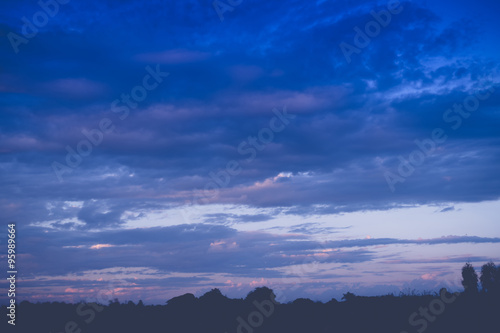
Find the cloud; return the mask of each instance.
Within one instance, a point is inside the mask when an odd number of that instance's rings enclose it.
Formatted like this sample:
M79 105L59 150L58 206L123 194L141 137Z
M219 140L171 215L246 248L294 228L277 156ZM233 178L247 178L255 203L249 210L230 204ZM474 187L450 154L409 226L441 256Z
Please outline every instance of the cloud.
M207 52L194 51L182 49L175 49L161 52L153 53L141 54L137 56L138 60L148 63L176 64L195 62L203 60L210 56Z
M222 225L191 224L162 227L102 231L98 232L82 230L78 232L34 227L24 229L23 234L28 246L25 251L32 255L26 259L26 267L34 272L57 274L83 271L93 269L102 269L118 266L131 268L145 266L160 270L193 273L209 272L228 273L245 276L252 276L257 273L275 276L269 269L304 263L314 260L326 263L354 263L374 260L377 246L409 244L422 246L429 245L474 243L475 244L500 243L500 238L486 238L471 236L451 236L429 239L417 239L371 238L320 242L310 238L309 230L303 233L296 232L281 235L261 232L239 231ZM52 258L44 261L44 265L37 264L39 258ZM99 258L92 254L96 250L100 251ZM459 257L458 261L465 260Z
M320 223L302 223L304 224L294 225L289 228L289 232L295 233L315 235L321 234L323 235L331 233L337 233L341 231L339 230L345 230L351 228L349 227L322 227Z
M68 97L73 98L85 98L90 99L106 93L107 87L102 84L97 82L93 82L87 79L83 78L67 78L65 79L59 79L49 82L45 83L43 87L44 91L49 94L54 94L61 97L66 98Z
M453 211L455 210L454 206L449 206L451 207L446 207L440 210L439 212L443 212L441 213L446 212Z
M95 244L97 245L93 245L89 248L91 249L95 249L98 250L104 248L109 248L114 246L110 244Z
M421 245L428 244L430 245L443 244L476 243L474 244L487 243L500 243L500 238L491 238L472 236L442 236L444 237L429 239L418 239L414 240L383 238L371 238L347 240L333 241L327 243L324 245L333 248L356 247L361 247L382 245L405 244L417 244Z
M488 3L488 11L461 0L453 12L439 1L427 4L403 1L404 10L348 64L338 44L353 41L355 29L374 19L369 12L382 10L384 4L374 1L292 1L287 3L260 1L236 8L222 24L210 4L193 0L178 2L150 1L147 6L137 1L113 1L70 2L16 54L6 38L0 45L0 89L2 104L0 115L0 222L17 222L29 240L29 269L37 273L109 269L110 262L119 267L148 267L194 273L230 273L256 281L280 276L271 269L318 257L329 263L366 263L374 260L377 246L394 245L497 244L498 238L458 236L420 240L375 237L330 241L327 246L341 251L313 256L324 245L307 238L315 235L340 233L337 226L325 227L304 220L313 216L405 208L428 204L442 208L441 212L452 212L459 203L496 200L500 197L499 154L500 99L497 37L491 31L498 31L497 4ZM448 138L392 194L383 175L388 171L397 172L400 163L418 147L414 140L428 140L434 128L442 128ZM71 150L78 151L78 143L89 139L81 131L97 129L102 118L111 119L115 130L102 136L102 142L59 182L51 166L54 161L66 165ZM128 97L146 76L145 67L158 65L171 76L136 106L129 105L129 116L122 120L112 107L113 101ZM253 160L239 149L241 143L261 137L274 115L273 108L284 108L296 117L267 144L253 148L256 154ZM22 19L41 9L36 2L2 2L4 21L0 27L0 35L22 31ZM208 205L190 205L213 179L212 175L226 170L228 161L237 161L242 169L208 201L221 209L204 213ZM494 92L455 129L442 117L446 111L475 93ZM253 225L298 216L303 220L277 230L296 234L284 236L236 231ZM171 225L167 228L127 230L131 224L153 216L157 225ZM175 210L203 211L193 225L184 225L183 217L171 213ZM244 207L245 212L226 211L224 207ZM113 246L90 249L101 244Z
M227 222L235 223L264 222L274 218L270 215L266 214L253 214L255 215L247 214L235 214L217 213L214 214L207 214L203 216L205 217L204 221L210 223L229 223Z

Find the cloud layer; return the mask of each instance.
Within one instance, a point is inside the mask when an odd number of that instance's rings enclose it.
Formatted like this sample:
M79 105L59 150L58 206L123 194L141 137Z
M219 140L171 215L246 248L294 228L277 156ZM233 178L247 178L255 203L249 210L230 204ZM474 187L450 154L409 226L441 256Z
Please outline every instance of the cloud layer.
M18 222L32 245L23 252L34 275L64 274L121 267L147 267L161 271L222 274L264 278L280 277L275 269L288 266L321 247L308 237L345 231L339 227L308 224L306 218L429 205L443 206L442 213L454 212L455 203L497 200L500 194L499 75L495 13L499 5L480 0L474 8L466 1L428 5L424 1L400 2L398 13L360 48L358 31L364 31L387 7L387 1L329 1L245 2L224 14L223 22L211 4L201 1L164 2L112 1L70 1L28 38L23 16L33 23L34 14L42 10L38 2L2 2L0 78L0 222ZM337 240L320 246L338 249L325 257L325 263L358 263L378 259L371 249L375 246L430 246L461 243L497 243L496 233L489 239L473 236L412 240L390 238ZM284 235L266 229L263 224L278 217L304 218ZM164 222L164 227L137 229L129 227L154 215ZM254 212L214 211L209 207L243 207ZM341 43L357 46L359 50L346 59ZM256 224L254 233L233 227ZM13 47L12 34L27 40ZM451 234L463 234L450 225Z

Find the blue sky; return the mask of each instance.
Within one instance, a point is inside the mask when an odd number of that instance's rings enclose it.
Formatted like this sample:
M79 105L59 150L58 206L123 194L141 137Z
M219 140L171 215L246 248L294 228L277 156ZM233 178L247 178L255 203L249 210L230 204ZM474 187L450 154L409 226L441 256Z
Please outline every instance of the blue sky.
M123 286L113 291L116 298L158 303L188 291L200 295L216 286L230 297L241 297L258 285L285 291L288 298L307 297L325 301L349 291L369 296L408 289L431 290L445 286L460 289L460 268L468 260L477 267L490 260L500 263L500 229L498 225L500 182L499 165L500 85L497 14L500 6L497 1L405 1L389 5L389 1L244 1L224 12L210 1L70 1L47 7L48 15L36 1L3 1L0 5L0 202L2 224L16 222L18 231L21 299L77 301L101 292L109 281L123 279ZM352 52L346 55L341 45L350 45ZM0 232L2 245L6 242L6 229ZM377 24L372 12L386 22Z

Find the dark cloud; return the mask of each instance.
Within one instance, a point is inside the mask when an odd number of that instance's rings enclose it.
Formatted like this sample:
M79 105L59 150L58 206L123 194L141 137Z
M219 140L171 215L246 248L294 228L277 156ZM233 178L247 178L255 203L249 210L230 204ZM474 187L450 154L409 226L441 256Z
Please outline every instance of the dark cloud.
M500 112L500 81L497 44L498 4L480 0L472 6L468 1L443 2L402 1L403 12L392 17L391 23L348 63L339 46L341 42L354 43L355 27L363 28L373 18L370 12L384 10L386 3L375 1L245 1L221 21L210 2L198 1L70 1L15 53L7 37L9 33L22 34L24 15L30 19L41 8L36 1L1 1L0 65L0 223L13 222L29 237L29 267L37 272L77 271L85 268L102 269L113 265L138 266L141 254L147 253L146 266L193 272L230 272L243 275L270 267L294 264L294 257L280 257L276 248L299 257L320 245L306 238L294 242L267 234L239 233L227 225L270 221L277 216L339 214L358 211L385 210L429 204L438 206L499 199L500 193ZM146 218L150 212L182 207L203 210L206 203L265 208L265 213L204 212L204 224L188 228L180 218L168 216L169 229L121 230L127 223ZM372 252L351 248L395 244L436 244L498 242L493 239L459 237L424 241L385 239L337 241L330 244L347 251L326 257L330 262L360 262L372 260ZM384 176L387 171L397 174L400 163L419 147L414 141L429 139L434 128L441 128L448 137L392 192ZM158 71L170 73L141 102L128 106L127 117L122 117L126 99L158 63ZM285 124L262 149L252 148L250 142L273 124L274 108L282 112L284 106L295 118L279 122ZM477 92L492 94L480 102L479 108L462 119L446 120L446 111ZM287 230L298 234L335 233L337 229L302 223ZM86 140L97 142L81 160L67 153L84 146ZM60 182L53 168L55 162L66 166L68 159L78 166L66 169ZM101 136L96 131L104 118L111 120L114 130ZM229 177L227 171L229 161L236 161L242 171ZM222 183L216 196L207 196L202 189ZM51 225L53 229L33 229L30 224ZM112 244L110 248L90 249L95 244ZM266 252L274 241L280 246ZM112 107L117 99L122 111ZM440 211L451 211L454 205Z
M356 247L361 247L381 245L402 244L428 244L432 245L439 244L448 244L471 243L500 243L500 238L487 238L472 236L448 236L444 237L431 239L407 240L403 239L382 239L382 238L346 240L328 242L328 243L324 245L335 248Z
M337 233L342 231L340 230L345 230L351 228L349 227L325 227L320 225L322 224L318 223L304 223L302 224L294 225L287 229L293 233L308 234L312 235L317 234L326 235L324 234Z
M25 229L23 234L26 244L22 251L31 254L25 263L26 269L37 274L62 274L75 273L95 269L104 269L116 267L151 267L165 272L210 273L225 273L251 277L258 274L268 277L279 276L279 273L268 269L304 263L315 259L309 255L311 250L319 250L324 246L299 234L282 236L264 233L248 232L238 232L231 228L218 225L197 224L165 227L103 231L99 232L87 231L78 232L63 230L58 231L35 227ZM326 262L363 262L371 259L370 251L356 249L331 254L318 260ZM41 258L44 258L41 266Z
M23 229L23 237L25 244L22 248L23 253L29 254L24 263L25 269L36 274L65 274L97 269L106 269L116 267L149 267L165 272L204 273L223 273L251 277L258 275L266 277L280 276L273 268L304 264L313 261L328 263L354 263L375 260L373 246L406 244L417 245L500 243L500 238L487 238L468 236L450 236L438 238L413 240L388 238L358 239L321 242L309 239L311 230L304 226L304 232L296 228L294 232L282 235L259 232L240 232L226 226L201 224L191 224L165 227L101 231L102 232L57 230L35 227ZM313 253L323 253L318 256Z
M262 222L267 221L273 218L273 216L266 214L235 214L217 213L212 214L208 214L204 215L204 221L208 223L241 223L258 222Z
M455 209L455 207L453 206L448 206L450 207L446 207L440 210L439 212L444 213L442 212L447 212L454 211Z

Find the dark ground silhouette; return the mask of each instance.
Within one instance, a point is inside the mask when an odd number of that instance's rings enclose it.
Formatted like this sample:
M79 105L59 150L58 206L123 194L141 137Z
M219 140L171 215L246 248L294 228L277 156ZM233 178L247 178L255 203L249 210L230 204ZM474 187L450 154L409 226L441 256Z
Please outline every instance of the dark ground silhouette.
M100 333L156 332L189 333L254 333L298 332L311 333L318 332L389 333L414 332L465 333L500 332L500 292L491 285L491 280L483 279L490 288L481 290L467 288L461 293L449 293L443 288L438 294L362 297L347 292L341 302L334 299L326 303L316 302L303 298L284 304L277 302L273 291L265 287L260 287L249 293L245 299L229 299L216 288L198 298L189 293L169 300L167 304L146 306L141 302L120 303L116 300L105 306L94 303L67 304L58 302L33 304L25 301L17 305L15 330L5 319L6 306L2 307L3 319L0 325L0 332L23 332L81 333L85 332ZM467 266L463 275L466 284L470 282L471 269ZM489 268L484 271L491 275Z
M354 297L343 302L331 301L326 303L316 302L306 299L299 299L287 304L271 304L271 289L262 288L270 293L267 296L263 293L252 299L228 299L216 290L208 293L198 299L189 294L174 298L165 305L144 306L130 302L123 304L115 302L105 306L94 304L36 303L22 302L17 309L16 332L69 332L73 333L84 332L100 333L121 332L190 332L224 333L243 332L248 333L257 332L381 332L409 332L500 332L500 297L486 294L468 295L462 294L443 309L437 301L442 298L438 295L410 296ZM4 318L0 326L3 333L12 329ZM408 319L415 312L413 326ZM447 293L446 297L452 299L454 295ZM420 309L428 309L426 313L421 314ZM2 314L7 310L3 305Z

